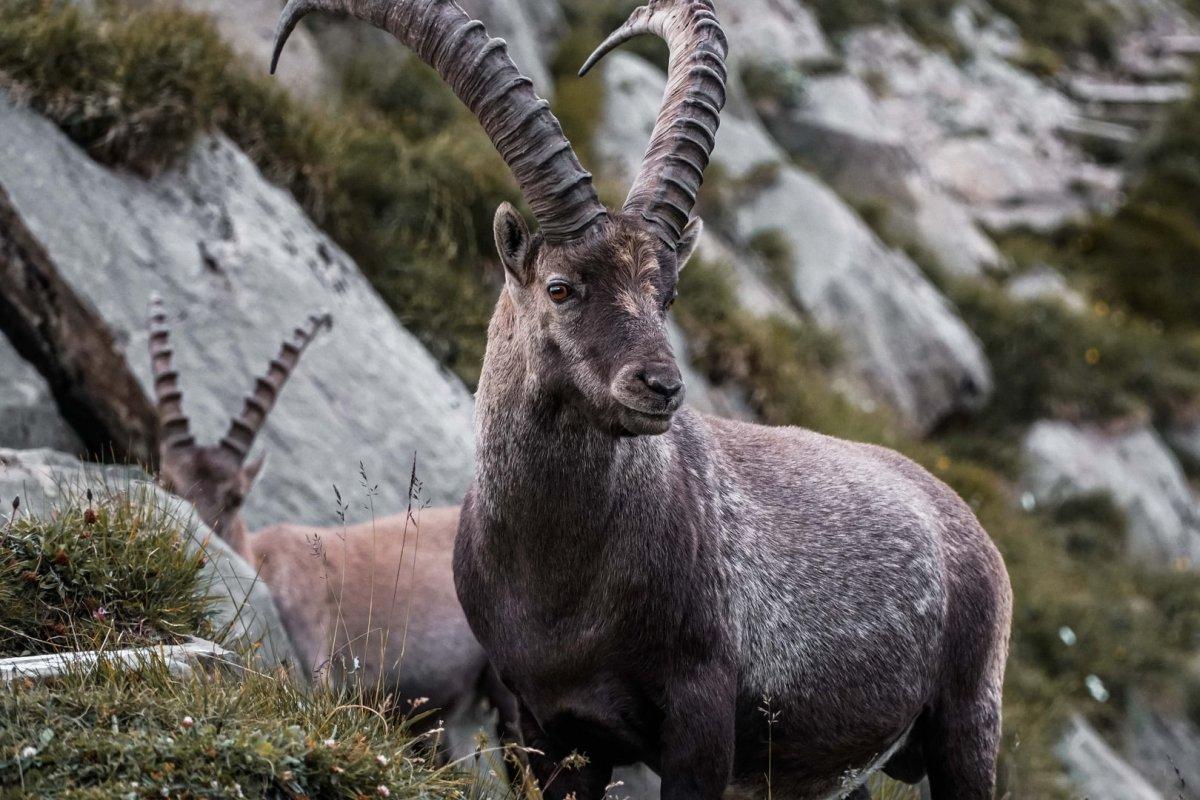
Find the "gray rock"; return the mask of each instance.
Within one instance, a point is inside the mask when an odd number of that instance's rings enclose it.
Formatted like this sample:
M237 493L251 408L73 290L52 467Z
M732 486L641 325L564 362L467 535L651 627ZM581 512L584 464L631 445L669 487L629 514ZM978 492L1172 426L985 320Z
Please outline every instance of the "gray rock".
M49 450L21 450L0 449L0 498L4 499L0 513L0 524L5 524L11 512L11 498L21 496L20 514L47 514L56 504L72 497L81 497L89 488L99 498L110 492L126 492L137 501L153 505L177 519L188 550L202 550L206 557L198 590L213 596L213 623L219 631L228 631L227 645L252 652L267 666L297 662L270 593L253 568L201 523L191 505L169 494L147 480L145 474L135 469L83 463L70 456Z
M769 53L771 58L790 65L829 62L835 55L813 12L798 0L717 0L717 12L732 43L753 43L753 53ZM751 58L750 47L734 47L734 54L742 58Z
M753 116L739 116L735 108L724 115L713 160L728 180L740 184L739 196L727 219L709 220L718 233L736 245L765 230L777 230L790 247L791 296L801 311L842 337L850 370L872 390L875 400L893 408L913 429L925 431L953 410L979 405L992 390L990 371L977 340L942 297L904 254L888 249L830 189L794 166ZM628 181L636 170L657 114L665 83L661 71L633 55L617 53L609 57L604 73L608 97L621 96L621 103L608 103L595 138L595 150L610 173Z
M1084 313L1088 306L1086 298L1067 283L1061 272L1046 265L1038 265L1012 278L1005 286L1008 295L1017 301L1052 300L1060 303L1067 309L1076 313Z
M310 313L326 306L335 318L334 330L311 348L290 381L261 436L259 446L271 454L264 474L245 511L251 528L283 521L329 524L335 518L334 483L351 504L346 516L361 520L371 513L359 466L364 466L376 514L393 513L407 506L409 473L415 455L426 498L435 503L459 502L473 468L472 398L458 380L446 373L396 320L347 255L317 229L287 193L267 183L244 155L222 136L201 138L178 167L150 181L109 171L91 161L49 122L0 98L0 221L17 218L48 260L40 268L61 285L54 298L68 297L82 309L93 328L63 329L56 356L76 341L108 336L111 360L101 365L85 358L75 363L82 380L101 366L110 384L118 372L130 380L91 398L94 404L148 411L149 372L145 307L152 293L163 295L172 320L176 359L194 432L201 441L216 441L285 336ZM5 291L14 292L23 284L9 280ZM0 223L0 252L8 244ZM124 430L114 422L113 439Z
M1112 202L1120 185L1120 170L1096 166L1080 148L1059 136L1060 129L1075 122L1084 112L1074 101L1008 62L1001 36L976 38L974 57L959 64L944 54L931 51L897 28L870 28L853 32L843 41L848 69L877 91L877 115L887 130L904 142L923 169L940 189L966 206L983 225L1002 229L1022 225L1050 228Z
M1132 556L1158 566L1200 566L1200 503L1190 488L1176 458L1153 430L1143 427L1124 432L1114 432L1057 421L1042 421L1034 425L1023 442L1023 482L1039 503L1052 504L1100 492L1109 493L1128 518L1129 548Z
M860 77L844 74L809 78L803 101L792 107L759 106L759 111L773 136L786 151L814 168L838 193L857 206L869 206L879 214L878 222L889 239L925 254L933 266L955 276L975 276L1002 263L1002 257L993 242L980 230L970 210L935 182L896 130L890 129L878 113L875 100Z
M1200 731L1195 724L1179 713L1163 713L1147 704L1142 698L1134 697L1125 716L1123 734L1124 750L1128 755L1131 763L1170 800L1200 800Z
M50 389L42 375L20 356L6 338L0 332L0 448L22 449L45 448L71 453L80 453L83 449L82 443L60 414Z
M1162 796L1131 766L1116 753L1082 717L1074 716L1068 730L1056 748L1056 754L1066 767L1075 795L1085 797L1089 800L1163 800Z

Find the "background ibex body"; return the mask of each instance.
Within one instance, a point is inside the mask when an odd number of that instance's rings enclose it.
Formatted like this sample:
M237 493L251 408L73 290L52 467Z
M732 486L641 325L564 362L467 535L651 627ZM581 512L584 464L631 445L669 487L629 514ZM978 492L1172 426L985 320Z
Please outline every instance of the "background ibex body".
M705 417L681 408L683 385L666 334L666 314L701 227L691 214L725 101L726 40L709 0L653 0L603 44L584 69L627 39L648 31L667 39L672 52L666 97L639 175L621 212L605 210L555 118L494 39L450 0L290 0L281 20L275 55L302 15L314 9L347 11L391 32L435 68L476 116L514 173L541 228L535 235L507 204L496 215L496 238L506 282L493 317L476 407L477 473L463 510L454 562L459 593L469 620L503 678L521 701L521 723L536 774L551 798L599 799L615 765L644 760L661 773L663 798L717 800L731 783L746 794L801 798L865 796L865 777L877 767L910 782L928 773L934 800L982 800L993 794L1000 732L1000 698L1011 611L1010 590L1001 557L962 499L920 467L895 453L794 428L771 428ZM573 750L587 756L585 764L558 771Z
M510 730L515 717L514 700L489 670L487 656L471 631L458 602L452 576L452 552L459 519L459 508L421 508L368 523L330 528L283 524L248 533L240 510L263 464L263 457L246 463L252 444L302 353L329 317L313 317L286 342L217 446L198 446L191 434L169 342L169 331L160 301L154 300L150 344L160 429L161 482L195 506L202 520L258 570L276 602L288 636L309 675L341 687L355 687L379 699L390 697L401 713L426 711L434 712L417 727L428 729L439 720L466 716L485 698L499 710L502 730ZM471 747L470 740L449 743L458 754Z

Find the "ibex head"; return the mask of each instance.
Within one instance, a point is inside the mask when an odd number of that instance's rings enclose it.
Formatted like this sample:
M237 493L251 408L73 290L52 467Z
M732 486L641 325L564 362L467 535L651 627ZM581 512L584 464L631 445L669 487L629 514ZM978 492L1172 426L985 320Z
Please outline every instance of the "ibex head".
M505 203L495 216L495 239L507 280L497 318L504 331L491 342L523 353L527 375L543 389L581 407L596 425L624 436L667 432L683 398L683 384L666 332L666 313L674 299L678 273L692 253L702 226L691 214L712 150L725 96L727 42L709 0L650 0L598 48L580 72L585 73L609 51L639 34L652 33L664 38L672 48L667 93L639 173L621 212L610 212L599 202L590 174L582 168L558 121L509 58L503 40L494 39L451 0L290 0L279 22L274 63L294 25L310 10L344 11L390 32L433 67L474 114L516 177L540 230L533 234L516 210Z
M291 339L285 342L264 376L257 378L253 391L246 396L241 414L232 419L227 433L216 446L199 446L191 434L189 419L183 411L183 394L179 386L178 373L173 367L173 351L169 342L170 333L161 299L156 297L151 301L150 335L149 342L159 430L160 480L164 487L192 503L203 521L238 551L244 552L246 531L240 515L246 496L262 468L266 455L247 461L252 445L283 387L303 352L321 328L332 325L330 314L312 315L304 326L296 328Z

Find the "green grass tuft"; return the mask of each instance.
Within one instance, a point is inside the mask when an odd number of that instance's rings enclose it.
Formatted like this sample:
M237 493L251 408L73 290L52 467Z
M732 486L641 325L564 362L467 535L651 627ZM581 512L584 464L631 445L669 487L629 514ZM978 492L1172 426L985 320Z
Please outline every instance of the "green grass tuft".
M168 512L143 504L120 491L92 501L75 496L44 516L19 515L11 525L0 528L0 658L94 648L103 643L108 647L174 643L191 634L209 635L209 600L197 592L204 556L185 549L179 524Z
M396 798L430 800L465 797L469 787L459 772L431 767L425 750L400 724L388 721L371 709L323 690L303 692L282 675L198 670L184 677L172 675L160 661L125 670L102 661L96 668L70 674L46 684L0 686L0 794L6 797L81 800L88 798L303 798Z

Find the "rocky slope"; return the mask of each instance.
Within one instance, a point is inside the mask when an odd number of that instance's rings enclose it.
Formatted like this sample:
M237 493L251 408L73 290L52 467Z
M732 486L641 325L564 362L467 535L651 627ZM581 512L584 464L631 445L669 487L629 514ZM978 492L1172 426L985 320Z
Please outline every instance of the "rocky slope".
M938 42L893 15L828 34L820 22L824 3L795 0L716 0L734 46L732 93L703 199L708 229L700 254L730 279L740 311L752 319L814 325L836 339L843 356L827 382L857 407L898 422L889 442L924 436L940 447L942 431L1020 390L997 379L976 330L948 298L959 285L993 288L1015 303L1016 313L1039 315L1046 299L1062 304L1071 320L1090 319L1098 306L1088 283L1058 263L1023 265L1007 249L1010 233L1054 230L1120 204L1131 163L1125 156L1160 125L1165 109L1185 96L1191 54L1200 53L1200 23L1170 0L1109 2L1123 20L1110 62L1062 57L1052 75L1033 62L1019 25L982 0L965 0L946 13ZM363 516L366 494L383 513L405 506L413 454L427 499L452 503L467 484L471 461L471 398L396 320L345 252L312 224L291 196L264 180L249 158L219 132L199 137L182 160L150 180L99 167L43 118L3 98L0 112L0 329L19 349L0 347L0 447L115 450L120 457L152 459L153 426L147 396L144 308L151 291L166 298L193 426L214 438L290 327L319 306L333 311L335 331L307 354L262 437L270 464L247 512L253 525L285 519L328 522L335 511L331 482L351 499L349 515ZM1200 464L1200 429L1188 415L1093 419L1067 408L1053 418L1020 421L989 447L1012 452L1012 501L1035 515L1106 493L1127 519L1130 564L1183 573L1200 564L1200 503L1186 467ZM1169 769L1197 752L1196 726L1175 708L1093 696L1077 702L1111 723L1095 727L1082 716L1070 719L1054 752L1077 794L1100 797L1188 798L1197 776ZM633 53L610 55L600 72L589 148L604 181L621 186L635 170L662 96L662 69ZM465 2L499 34L546 95L557 73L556 43L581 11L572 0ZM306 104L337 112L338 76L324 49L356 50L361 32L323 22L288 50L287 87ZM226 37L260 68L279 2L263 0L237 5L188 0L186 6L211 14ZM710 384L704 365L688 368L689 396L704 410L752 418L758 388L731 380ZM687 355L690 345L677 330L677 351Z

